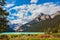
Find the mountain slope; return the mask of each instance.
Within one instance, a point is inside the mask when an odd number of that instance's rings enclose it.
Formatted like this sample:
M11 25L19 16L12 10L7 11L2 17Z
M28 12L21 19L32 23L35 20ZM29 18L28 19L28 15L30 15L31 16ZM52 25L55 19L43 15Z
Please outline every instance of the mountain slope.
M29 27L31 28L28 28L27 32L42 32L46 31L47 32L52 32L50 31L54 32L58 32L58 31L60 27L59 24L60 26L60 15L56 16L52 19L43 20L39 23L34 24Z

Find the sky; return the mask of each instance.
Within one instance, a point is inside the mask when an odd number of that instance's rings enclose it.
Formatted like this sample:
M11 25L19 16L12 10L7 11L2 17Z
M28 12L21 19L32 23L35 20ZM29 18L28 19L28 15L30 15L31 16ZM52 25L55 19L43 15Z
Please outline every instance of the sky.
M51 15L57 12L58 11L60 11L60 0L7 0L6 2L6 6L5 4L4 9L6 9L9 13L9 17L8 15L7 20L9 20L9 23L7 24L17 24L19 25L15 27L15 30L19 28L19 26L23 25L31 21L39 15L41 14L39 13L45 13L43 14Z

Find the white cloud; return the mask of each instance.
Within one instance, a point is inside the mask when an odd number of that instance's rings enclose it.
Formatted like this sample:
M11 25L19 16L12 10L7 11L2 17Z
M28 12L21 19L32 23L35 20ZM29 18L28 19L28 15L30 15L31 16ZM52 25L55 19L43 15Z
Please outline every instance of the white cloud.
M31 0L30 3L37 3L38 0Z
M45 15L46 14L50 15L55 13L59 10L60 12L60 6L52 3L44 3L42 6L42 11Z
M13 4L8 4L4 6L7 8L9 8L15 5Z
M45 14L50 15L55 13L59 10L60 12L60 6L52 3L46 3L38 5L34 4L26 5L16 6L10 9L10 10L14 9L14 10L18 11L17 14L13 14L13 16L18 16L18 19L16 20L10 20L11 24L18 24L23 25L29 22L35 18L39 15L40 15L41 12ZM27 16L29 11L31 13L33 14L31 16ZM18 27L20 27L19 25Z

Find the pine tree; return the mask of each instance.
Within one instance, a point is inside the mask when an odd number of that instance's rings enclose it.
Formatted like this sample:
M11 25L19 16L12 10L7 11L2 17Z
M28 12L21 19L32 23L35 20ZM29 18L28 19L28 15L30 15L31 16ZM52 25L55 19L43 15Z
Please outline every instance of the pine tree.
M5 4L5 0L0 0L0 32L4 32L7 31L8 25L7 24L8 20L6 19L9 14L6 10L3 10L2 6L6 5Z

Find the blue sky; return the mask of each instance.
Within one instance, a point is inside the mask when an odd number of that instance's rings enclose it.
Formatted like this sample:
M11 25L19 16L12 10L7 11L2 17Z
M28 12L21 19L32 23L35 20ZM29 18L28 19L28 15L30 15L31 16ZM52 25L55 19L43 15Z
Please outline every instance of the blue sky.
M17 6L28 5L34 4L38 5L46 3L52 2L58 5L60 5L60 0L35 0L37 2L35 2L33 1L31 4L31 2L32 0L10 0L5 1L7 2L7 5L11 6L9 7L5 7L7 10L8 11L12 14L14 14L18 12L19 11L17 11L14 9L13 9L9 11L9 9L10 9ZM7 18L10 20L12 20L19 18L16 16L15 15L14 18L12 19L13 18L9 18L10 17L14 17L13 16L13 15L8 15L10 16ZM30 12L28 12L28 16L31 16L33 14ZM12 6L10 5L8 4L12 4Z
M14 24L18 24L16 23L20 24L24 24L30 21L39 15L40 15L41 11L42 12L46 14L50 15L54 13L58 10L60 11L60 0L7 0L6 2L8 3L3 7L8 11L9 11L10 14L9 15L7 19L10 20L11 23Z
M14 3L16 5L20 5L27 4L31 4L30 1L32 0L7 0L8 3ZM46 2L51 2L55 3L60 2L60 0L38 0L37 4L42 4Z
M51 2L56 3L60 1L60 0L39 0L37 4L43 4L41 3Z
M7 4L14 4L14 6L10 7L11 8L17 6L30 4L34 4L30 2L32 0L7 0ZM59 5L60 4L60 0L37 0L37 3L34 3L38 5L41 4L49 2L57 3L55 4ZM13 10L10 11L12 14L16 12L17 14L17 11L13 9ZM14 18L17 19L16 15ZM12 16L11 14L10 16ZM8 9L9 9L10 8L8 8Z
M11 7L11 8L15 6L18 6L26 4L31 4L30 1L32 0L7 0L7 4L13 3L15 5ZM41 4L49 2L57 3L55 4L60 5L60 0L38 0L37 3L34 3L38 5ZM10 12L12 12L12 13L17 11L14 10Z

